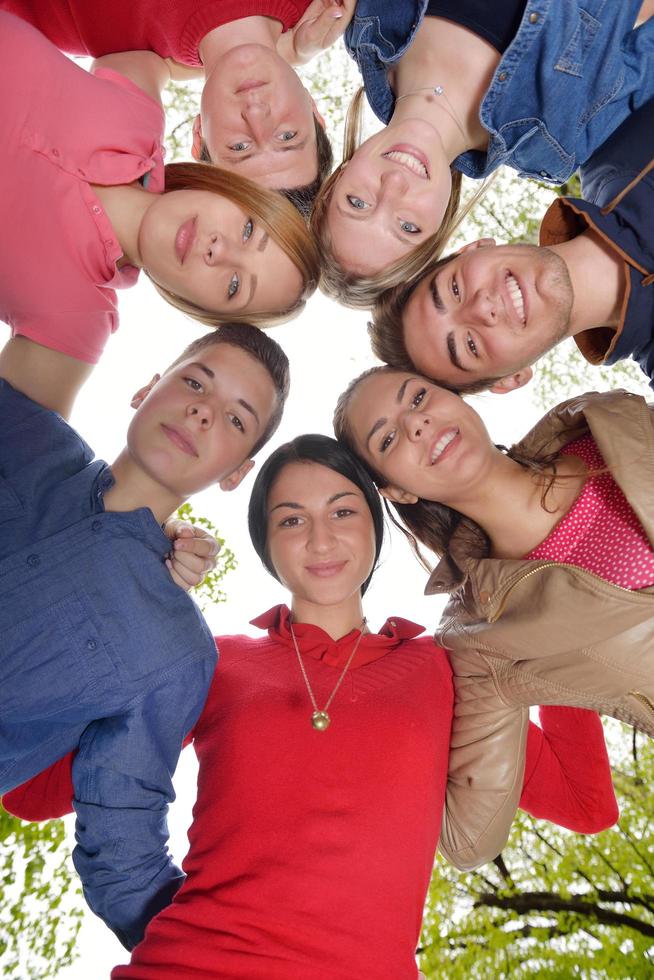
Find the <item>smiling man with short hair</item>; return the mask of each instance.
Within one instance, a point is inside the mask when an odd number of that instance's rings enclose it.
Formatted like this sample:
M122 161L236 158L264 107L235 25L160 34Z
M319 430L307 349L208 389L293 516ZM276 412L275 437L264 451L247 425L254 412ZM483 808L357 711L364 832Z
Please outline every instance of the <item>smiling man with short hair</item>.
M583 355L593 364L612 364L631 355L650 379L654 377L654 99L630 116L581 170L583 199L556 198L542 220L539 246L519 244L497 246L491 238L471 243L452 256L434 262L419 281L398 287L378 301L370 329L374 352L388 363L403 370L416 370L460 392L489 389L499 394L522 386L532 378L531 364L563 339L573 337Z

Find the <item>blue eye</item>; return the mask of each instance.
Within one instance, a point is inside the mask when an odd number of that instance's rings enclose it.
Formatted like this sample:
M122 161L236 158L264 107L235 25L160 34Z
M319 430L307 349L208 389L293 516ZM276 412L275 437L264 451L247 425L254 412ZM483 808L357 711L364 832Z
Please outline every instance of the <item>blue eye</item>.
M297 134L297 131L286 131L281 133L278 138L282 141L287 142L293 140Z
M408 221L400 221L400 227L403 232L410 234L417 234L421 232L421 228L412 222Z
M245 224L243 230L243 242L248 241L252 234L254 229L254 225L252 219L248 219Z
M240 280L238 274L235 272L230 281L227 293L228 299L232 299L238 292L240 287Z
M346 195L346 198L351 207L360 210L366 209L371 206L360 198L352 195Z
M229 146L229 149L235 152L243 152L249 148L249 143L242 141L236 143Z

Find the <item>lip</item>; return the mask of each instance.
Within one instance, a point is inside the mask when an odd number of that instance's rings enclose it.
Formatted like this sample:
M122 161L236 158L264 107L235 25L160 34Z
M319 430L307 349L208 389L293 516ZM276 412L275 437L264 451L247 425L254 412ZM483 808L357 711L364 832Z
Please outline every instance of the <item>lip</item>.
M426 170L426 177L418 174L409 166L399 161L395 160L391 161L402 168L420 179L430 179L430 162L428 156L421 150L412 144L404 143L399 143L392 146L382 153L383 158L387 158L387 154L392 153L403 153L415 158Z
M183 265L195 241L197 233L197 224L198 216L196 215L183 223L179 228L175 236L174 245L175 251L180 262Z
M170 442L187 455L198 458L198 453L191 437L183 429L161 423L161 427Z
M506 308L510 311L511 317L520 330L524 330L528 322L528 312L529 308L527 291L524 282L512 270L508 268L504 270L503 287L503 294ZM513 301L508 290L506 279L509 274L517 283L521 293L524 307L524 323L520 318L514 306Z
M321 578L328 578L339 574L345 567L348 561L344 560L342 561L333 561L316 563L311 565L306 565L305 569L311 574Z
M236 94L241 94L257 88L262 87L268 83L263 81L254 79L245 79L239 86L235 91Z
M462 438L460 428L455 425L448 425L439 431L429 445L428 458L428 463L429 467L438 465L441 461L455 452L457 447L461 444ZM433 453L439 441L452 432L456 432L456 434L436 459L432 462Z

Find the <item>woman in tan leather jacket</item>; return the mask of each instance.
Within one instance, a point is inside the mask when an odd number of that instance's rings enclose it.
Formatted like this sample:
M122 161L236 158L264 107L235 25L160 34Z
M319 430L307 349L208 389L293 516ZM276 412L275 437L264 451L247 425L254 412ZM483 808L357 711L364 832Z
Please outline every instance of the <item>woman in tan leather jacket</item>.
M336 434L364 460L383 495L394 504L400 523L419 553L418 541L440 557L425 592L451 594L435 636L451 654L457 700L451 747L448 796L440 848L457 867L471 869L493 858L506 842L522 783L529 705L558 704L589 708L618 718L654 736L654 412L641 397L620 391L586 394L555 407L508 453L493 445L478 414L458 396L419 376L377 367L354 380L339 400L334 419Z

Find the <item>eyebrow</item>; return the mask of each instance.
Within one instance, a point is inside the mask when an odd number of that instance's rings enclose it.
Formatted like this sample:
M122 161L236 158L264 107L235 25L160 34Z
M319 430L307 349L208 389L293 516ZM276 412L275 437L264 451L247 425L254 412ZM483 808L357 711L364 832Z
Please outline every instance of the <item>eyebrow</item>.
M258 245L257 246L257 251L263 252L267 246L269 239L268 232L264 232Z
M260 425L260 419L258 414L252 405L243 398L238 398L237 400L238 404L242 406L246 410L253 416L257 423L257 425Z
M250 289L248 298L242 306L241 309L245 309L252 301L258 282L258 278L256 274L253 274L250 279Z
M215 376L214 372L207 366L201 362L197 361L189 365L189 368L194 367L204 372L209 378L213 380Z
M384 417L377 420L373 425L366 439L366 446L369 446L370 441L377 431L387 423L388 419ZM396 397L396 404L401 405L408 385L412 380L417 380L415 377L411 376L404 381L398 390Z
M300 503L290 501L286 501L278 504L271 509L269 513L273 513L277 509L285 507L298 510L305 506ZM342 491L331 496L327 501L327 506L346 496L358 496L352 491Z
M336 209L345 217L357 221L366 220L372 215L366 215L366 211L358 209L359 213L357 215L357 209L344 209L336 202ZM393 226L391 226L391 233L401 242L405 244L414 245L410 238L404 236Z
M433 303L438 313L442 315L446 313L446 309L440 296L436 280L437 277L435 273L432 279L429 287Z
M460 370L468 373L470 369L469 369L463 365L458 356L453 332L449 332L446 339L448 352L451 363Z
M308 137L305 137L302 141L296 144L276 147L273 148L272 152L279 153L303 150L307 144ZM222 158L231 164L235 164L237 165L259 155L261 151L255 153L252 152L234 157L227 156Z

